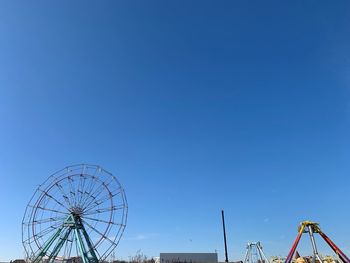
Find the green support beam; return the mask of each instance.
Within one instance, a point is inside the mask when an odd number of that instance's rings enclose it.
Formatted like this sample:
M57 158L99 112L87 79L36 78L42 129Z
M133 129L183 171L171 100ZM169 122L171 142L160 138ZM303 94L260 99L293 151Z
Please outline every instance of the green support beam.
M58 229L55 233L48 241L39 252L38 254L33 261L33 263L37 263L41 261L43 257L47 254L47 252L54 242L60 235L63 229L63 225L62 227Z
M54 262L54 261L58 254L61 249L68 238L70 233L71 233L71 228L68 228L66 231L66 232L62 238L60 238L58 243L57 243L49 257L48 261L49 263Z
M91 258L90 257L90 262L95 263L99 262L95 252L94 248L88 235L81 221L81 219L79 219L81 227L81 230L85 239L87 245L89 249L87 252L90 252Z
M71 213L67 218L63 224L55 233L43 247L38 253L33 262L34 263L40 263L44 256L48 256L48 263L53 263L62 248L66 242L68 242L69 235L73 231L83 263L97 263L99 262L93 246L91 241L84 227L80 217ZM48 251L53 245L57 239L59 239L56 243L51 253L48 255ZM64 234L62 235L63 230L65 230Z

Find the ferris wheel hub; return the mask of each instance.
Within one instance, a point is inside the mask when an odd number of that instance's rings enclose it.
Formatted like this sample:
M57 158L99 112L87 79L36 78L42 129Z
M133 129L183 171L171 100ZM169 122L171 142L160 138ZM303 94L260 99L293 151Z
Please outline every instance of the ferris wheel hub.
M82 215L84 211L81 207L77 206L73 207L70 209L70 210L72 214L72 215L76 216L80 216Z

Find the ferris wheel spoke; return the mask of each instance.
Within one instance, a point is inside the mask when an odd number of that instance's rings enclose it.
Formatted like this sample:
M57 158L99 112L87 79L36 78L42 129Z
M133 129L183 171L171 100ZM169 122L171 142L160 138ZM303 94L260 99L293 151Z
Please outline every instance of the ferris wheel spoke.
M93 192L93 196L94 195L97 197L102 193L104 189L107 189L108 191L108 187L110 183L110 182L106 184L105 182L102 182L98 188Z
M86 197L85 196L84 201L81 202L81 207L84 207L82 208L86 207L86 203L89 202L90 198L92 201L96 199L96 197L90 194L90 192L85 191L84 194Z
M93 199L95 198L91 193L92 190L91 189L87 189L85 190L84 191L84 196L81 202L81 206L84 207L86 206L86 202L87 204L91 198Z
M96 177L95 176L98 170L99 169L96 169L94 175L90 178L90 182L89 182L87 187L85 188L87 189L84 189L85 198L81 201L82 207L83 207L87 199L88 200L90 197L90 195L94 187L94 182L96 181L94 181Z
M81 180L79 181L82 183L78 185L82 186L78 188L78 192L80 192L79 204L81 204L84 197L84 193L86 181L87 180L85 176L83 175L85 171L85 166L81 175Z
M40 239L41 239L51 233L58 228L50 228L52 229L47 229L44 231L42 231L37 234L33 236L34 241Z
M99 200L94 200L96 201L89 203L91 204L84 209L89 210L103 203L108 200L113 198L115 196L122 193L123 192L119 191L117 192L113 194L114 193L109 193L109 194L105 196L100 198Z
M120 206L112 206L107 208L103 208L94 210L88 210L84 212L84 215L89 215L102 213L106 212L119 210L124 208L126 206L122 205L118 205Z
M68 208L55 198L47 192L40 189L38 190L42 191L43 194L53 200L62 207L68 210L69 210Z
M50 226L46 228L45 228L39 232L35 234L29 238L23 241L28 241L33 240L30 243L35 241L35 239L40 238L41 238L54 230L55 230L60 226L62 225L60 224L57 224Z
M84 192L86 195L84 199L81 203L81 204L83 208L85 204L88 200L92 194L91 194L95 186L97 177L96 176L97 174L101 172L101 170L100 168L96 168L94 173L90 179L90 183Z
M89 194L90 197L91 197L93 198L89 198L85 201L88 201L83 204L85 208L86 207L90 206L90 204L103 192L104 186L102 182L96 189L92 189L90 193ZM90 201L88 200L91 199Z
M108 221L100 219L94 218L83 216L83 219L91 220L104 223L109 224L115 225L124 226L123 224L119 224L112 221Z
M113 241L100 231L98 230L87 222L88 221L84 220L82 221L92 230L101 236L103 240L104 239L107 240L113 244L115 244L115 242ZM101 241L97 242L98 243L93 246L96 247L100 242Z
M60 190L61 194L65 201L68 206L71 207L72 205L70 202L70 201L64 190L62 185L57 182L55 184L58 188Z
M99 205L103 203L103 202L100 201L102 200L96 200L96 197L94 197L94 199L88 204L90 205L85 206L84 211L88 211L91 210Z
M87 197L85 199L82 203L82 206L84 210L85 210L87 206L96 200L96 196L95 196L92 194L88 192L85 193Z
M81 195L81 189L80 191L83 176L81 172L80 175L79 175L77 180L78 180L75 186L76 186L75 191L75 192L77 196L76 197L76 201L78 205L80 203Z
M74 178L73 180L72 176L68 176L68 181L70 189L69 188L70 197L71 195L73 205L76 206L77 202L76 204L76 195L74 185Z
M31 224L41 224L45 223L54 222L60 220L62 220L60 221L67 219L64 217L51 217L49 218L37 220L33 220L33 223Z
M96 198L102 193L105 192L102 190L106 189L110 194L110 191L108 187L115 179L114 177L111 177L110 181L106 183L104 182L101 183L94 192L93 192L90 194ZM92 200L91 202L86 204L85 207L90 206L90 204L94 201Z
M35 240L35 236L32 236L28 238L23 240L23 241L21 242L30 244L33 243Z
M69 213L60 211L58 210L48 208L39 206L37 206L37 208L45 211L49 211L58 213L62 214L69 215Z

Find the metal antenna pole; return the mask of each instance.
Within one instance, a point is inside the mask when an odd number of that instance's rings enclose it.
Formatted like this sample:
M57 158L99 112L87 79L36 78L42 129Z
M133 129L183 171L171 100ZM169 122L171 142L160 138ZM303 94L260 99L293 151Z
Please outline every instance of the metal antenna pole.
M224 237L225 253L225 262L229 262L228 258L227 247L226 233L225 226L224 211L225 210L220 211L222 212L222 217L223 231Z

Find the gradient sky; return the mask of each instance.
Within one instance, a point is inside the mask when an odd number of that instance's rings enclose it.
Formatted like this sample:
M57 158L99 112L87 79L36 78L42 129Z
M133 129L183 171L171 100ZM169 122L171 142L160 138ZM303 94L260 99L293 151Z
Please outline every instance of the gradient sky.
M54 172L68 165L82 163L98 164L116 175L125 188L129 204L129 219L127 228L116 253L117 257L127 259L139 249L148 256L158 256L160 252L218 252L220 260L224 257L221 226L220 210L225 208L230 259L242 259L247 241L261 240L267 255L286 255L296 235L298 222L308 219L320 222L323 229L346 253L350 254L349 200L350 116L350 1L126 1L12 1L0 1L0 148L1 178L0 261L24 257L21 242L21 223L26 205L37 186ZM310 247L305 238L300 249L301 253L309 253ZM328 251L320 241L320 251Z

